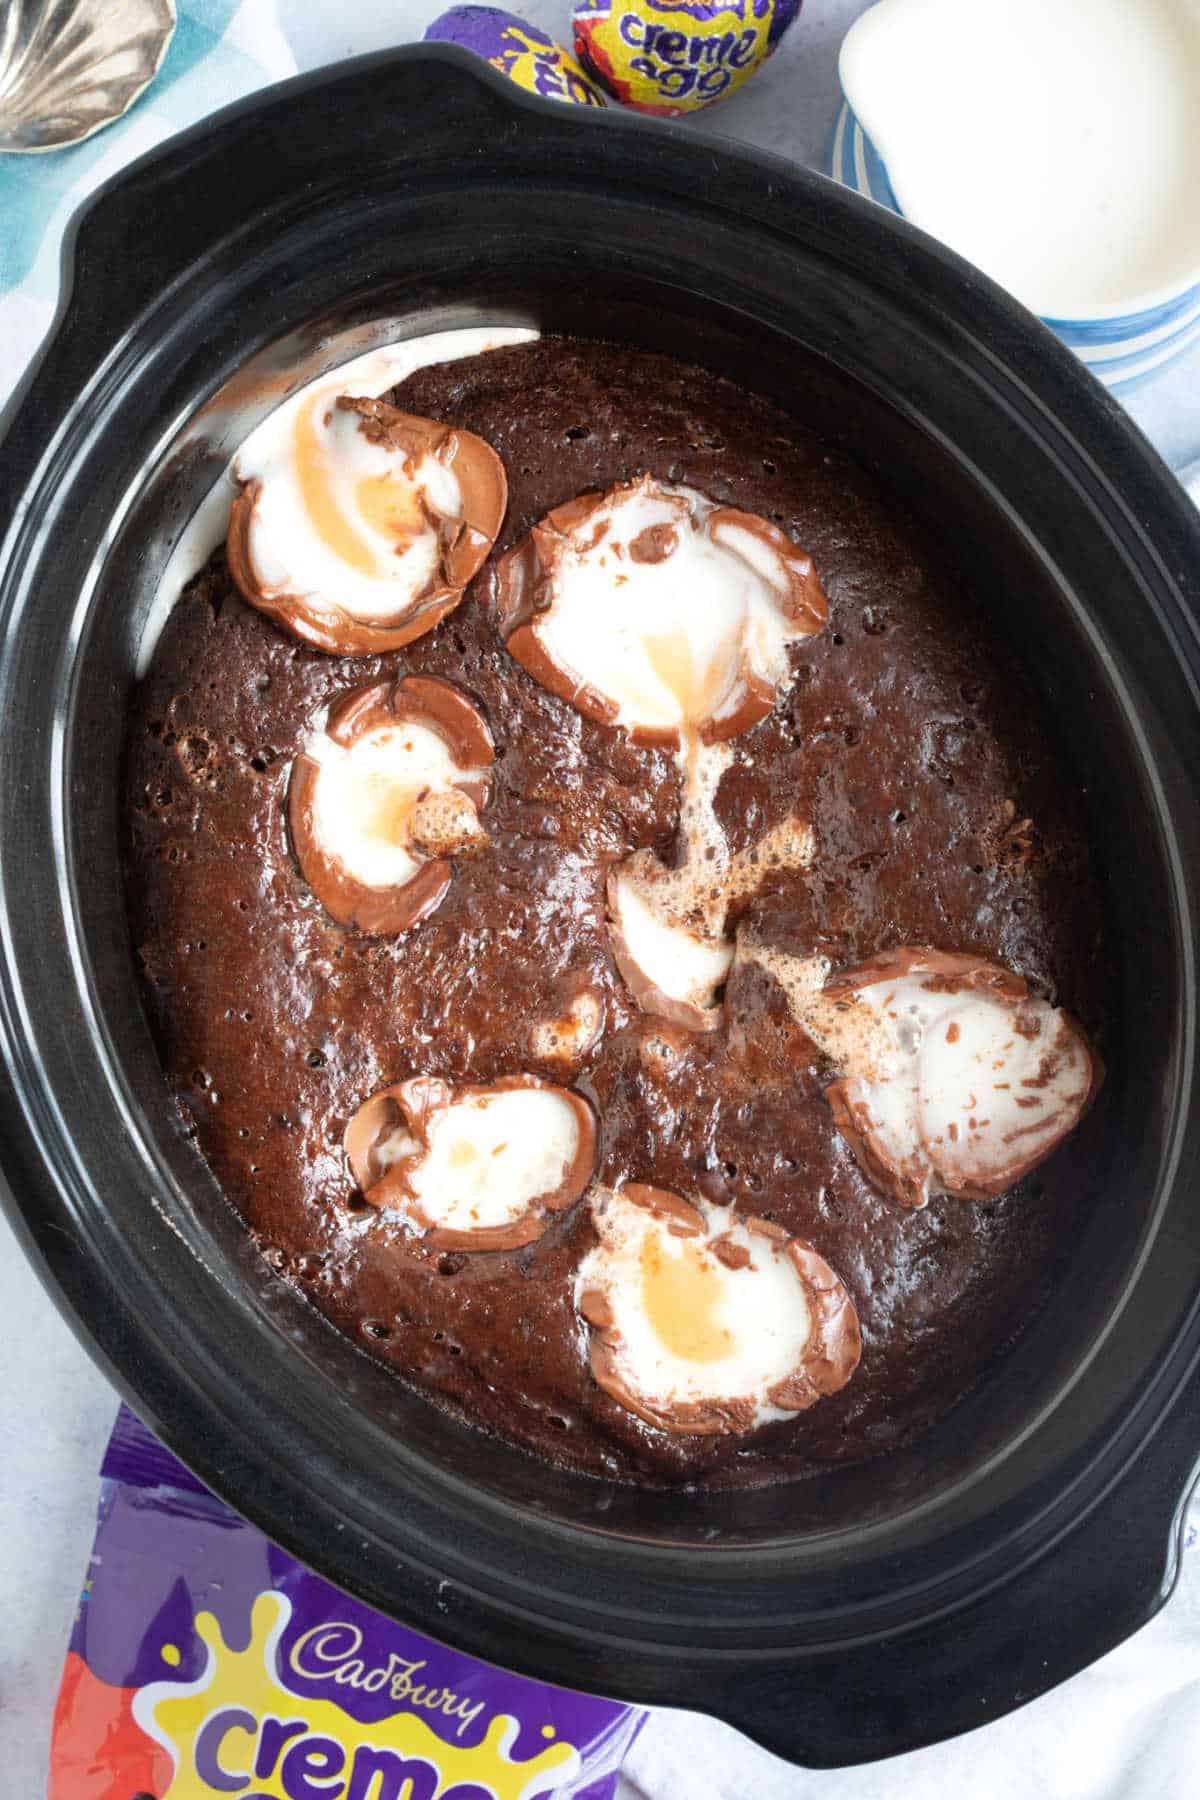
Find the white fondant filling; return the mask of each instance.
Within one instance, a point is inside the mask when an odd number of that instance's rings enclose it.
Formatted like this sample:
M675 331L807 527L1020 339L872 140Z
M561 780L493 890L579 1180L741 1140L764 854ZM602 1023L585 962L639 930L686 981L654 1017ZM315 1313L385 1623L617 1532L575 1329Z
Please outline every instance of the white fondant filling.
M726 978L733 958L733 944L724 939L703 939L685 925L672 922L661 910L656 911L627 875L619 874L614 885L615 913L630 956L646 978L671 999L705 1008L712 1006L716 990Z
M967 996L969 1003L950 1007L926 1033L918 1063L919 1125L924 1142L947 1180L986 1180L998 1159L1027 1158L1062 1131L1064 1113L1073 1115L1091 1085L1088 1058L1075 1034L1061 1030L1052 1010L1043 1003L1031 1003L1022 1008L1022 1022L1036 1037L1015 1030L1013 1011L977 996Z
M762 673L770 680L782 677L787 630L778 602L788 585L786 571L761 540L744 531L732 531L716 542L703 529L715 507L702 495L687 487L638 488L602 506L581 525L552 572L553 602L536 620L536 632L547 655L579 687L589 686L615 704L618 723L630 729L677 729L727 715L736 707L744 646L753 640ZM643 532L657 527L674 529L677 545L661 562L635 562L629 547ZM605 521L609 529L593 543L596 528Z
M408 1171L408 1182L424 1216L435 1226L464 1232L507 1226L519 1219L539 1197L550 1195L561 1187L579 1148L579 1125L574 1106L558 1092L535 1088L517 1088L461 1098L431 1116L427 1151ZM393 1163L402 1150L390 1154Z
M349 877L369 888L387 888L405 885L426 859L412 848L409 834L413 810L424 793L456 786L467 774L457 766L447 743L437 732L416 723L400 720L364 734L348 747L339 744L322 731L311 736L305 746L306 753L320 765L313 792L313 829L320 848L343 867Z
M771 870L807 868L811 863L816 845L810 828L794 818L783 820L755 844L732 856L715 811L716 792L734 757L728 743L705 744L689 732L676 754L681 780L680 835L683 853L677 868L667 869L646 851L636 853L613 878L613 908L628 954L646 979L668 997L708 1010L734 961L735 947L724 935L729 904L756 890Z
M601 1003L594 993L584 992L574 997L559 1019L539 1021L531 1030L530 1043L534 1056L542 1060L567 1059L583 1054L591 1047L600 1031L603 1019Z

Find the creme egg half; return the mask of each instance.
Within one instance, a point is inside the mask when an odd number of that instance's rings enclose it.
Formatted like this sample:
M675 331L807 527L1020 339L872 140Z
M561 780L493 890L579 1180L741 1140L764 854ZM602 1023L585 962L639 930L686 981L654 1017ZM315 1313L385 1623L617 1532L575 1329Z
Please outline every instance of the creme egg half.
M638 741L676 745L691 732L711 741L736 735L770 712L786 669L786 644L820 630L829 613L810 559L769 521L716 504L697 490L641 478L601 494L583 495L548 514L496 567L496 591L500 628L509 651L537 680L588 716L622 728Z
M553 1217L577 1201L592 1176L596 1143L595 1115L587 1101L576 1092L523 1073L485 1085L456 1086L434 1077L416 1077L375 1093L357 1110L345 1133L346 1154L362 1194L375 1207L393 1212L435 1247L471 1250L514 1249L541 1237Z
M288 793L289 829L301 872L328 913L337 921L374 934L397 933L420 921L441 902L453 876L452 859L481 853L489 841L478 816L489 796L494 749L487 723L471 699L453 684L429 677L407 676L394 683L383 681L352 690L331 708L322 729L311 732L293 766Z
M1019 974L976 957L911 946L887 951L829 981L823 958L799 958L763 946L739 942L739 959L756 963L779 981L798 1021L839 1073L825 1092L839 1128L871 1182L906 1205L924 1206L934 1192L974 1199L994 1197L1013 1185L1054 1150L1079 1122L1103 1080L1102 1063L1075 1019L1032 994Z
M847 1383L862 1353L855 1306L840 1280L812 1247L767 1221L743 1216L659 1188L630 1184L596 1195L592 1210L599 1242L580 1264L575 1304L590 1328L590 1363L595 1379L618 1403L651 1425L673 1432L707 1435L741 1433L791 1416Z
M483 563L500 528L508 496L504 467L489 445L475 435L400 411L377 398L330 395L327 390L266 420L235 459L234 474L242 489L232 508L227 542L230 570L245 598L299 638L333 654L362 654L396 648L431 629L461 598L463 588Z

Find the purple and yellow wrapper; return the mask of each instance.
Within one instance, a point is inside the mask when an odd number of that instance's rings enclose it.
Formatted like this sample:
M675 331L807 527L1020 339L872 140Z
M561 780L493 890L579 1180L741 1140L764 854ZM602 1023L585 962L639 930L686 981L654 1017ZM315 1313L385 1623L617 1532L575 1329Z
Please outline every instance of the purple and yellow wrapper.
M122 1407L104 1460L97 1536L69 1647L54 1720L47 1800L338 1800L612 1800L621 1762L645 1718L640 1710L531 1681L461 1655L369 1610L306 1570L214 1498Z
M643 113L669 117L696 111L738 90L768 58L799 11L802 0L581 0L574 13L575 50L588 73L621 103Z
M453 43L474 52L521 87L538 96L584 106L605 107L605 97L584 72L573 55L538 28L501 9L476 4L451 7L426 29L425 40Z

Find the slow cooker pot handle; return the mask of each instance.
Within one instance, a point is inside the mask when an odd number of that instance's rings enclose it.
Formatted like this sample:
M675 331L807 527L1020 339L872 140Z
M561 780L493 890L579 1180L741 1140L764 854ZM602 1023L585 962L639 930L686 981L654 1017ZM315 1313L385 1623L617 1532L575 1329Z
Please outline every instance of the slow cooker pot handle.
M782 1758L808 1766L835 1767L891 1756L988 1724L1078 1673L1148 1623L1169 1599L1179 1575L1190 1507L1200 1475L1200 1379L1193 1377L1146 1449L1089 1514L1012 1579L962 1607L886 1639L866 1633L853 1644L774 1664L756 1661L695 1683L689 1705L715 1714Z

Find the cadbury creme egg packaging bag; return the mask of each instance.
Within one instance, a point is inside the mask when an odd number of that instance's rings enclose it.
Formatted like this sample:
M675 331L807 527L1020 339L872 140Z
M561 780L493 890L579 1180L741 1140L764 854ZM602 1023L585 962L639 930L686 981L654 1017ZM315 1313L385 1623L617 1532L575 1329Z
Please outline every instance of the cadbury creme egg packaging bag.
M530 1681L461 1655L386 1619L307 1571L209 1493L122 1407L104 1461L97 1533L66 1660L54 1721L48 1800L469 1800L611 1800L622 1761L645 1717L638 1709Z

